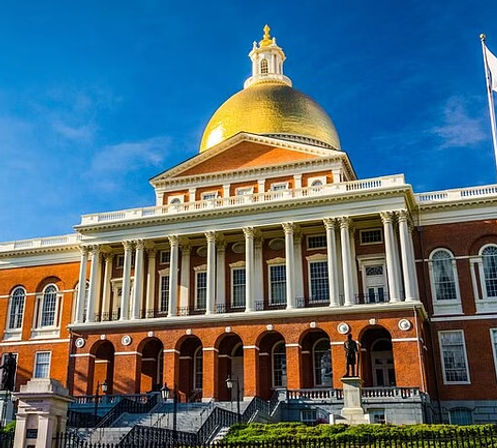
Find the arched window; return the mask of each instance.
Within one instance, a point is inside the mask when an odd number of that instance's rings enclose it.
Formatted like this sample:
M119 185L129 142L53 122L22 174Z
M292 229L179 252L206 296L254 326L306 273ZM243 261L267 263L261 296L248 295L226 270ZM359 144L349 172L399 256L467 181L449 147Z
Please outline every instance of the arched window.
M25 299L25 292L24 288L20 287L16 287L13 291L10 298L10 306L8 322L8 329L18 329L22 327L22 323L24 307Z
M194 389L197 390L201 390L202 388L202 365L203 361L202 350L202 346L201 346L196 349L196 350L194 354L194 376L193 381Z
M484 248L481 252L483 268L483 272L486 294L487 298L497 298L497 246L492 245Z
M331 364L330 341L324 337L316 342L313 348L314 376L314 382L315 386L331 386L332 382L332 368Z
M459 298L457 280L457 276L455 260L451 252L444 249L438 249L433 252L431 256L432 265L431 263L433 292L434 300L438 301L453 300L458 300Z
M313 181L312 180L311 187L319 187L323 185L323 184L322 180L318 179L317 179Z
M264 58L263 58L260 63L260 73L263 74L267 74L269 70L268 69L268 61Z
M273 374L273 387L286 387L287 374L286 373L286 354L285 343L282 341L276 344L273 348L272 358Z
M43 293L42 305L41 318L41 327L50 326L54 326L57 307L57 293L58 291L55 285L51 284L46 287Z

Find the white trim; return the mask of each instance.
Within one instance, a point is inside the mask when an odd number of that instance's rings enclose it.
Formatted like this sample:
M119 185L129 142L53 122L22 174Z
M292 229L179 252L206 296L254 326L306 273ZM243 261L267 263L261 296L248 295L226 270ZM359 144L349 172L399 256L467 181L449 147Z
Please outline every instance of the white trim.
M488 296L486 285L486 279L484 271L483 260L483 252L486 248L491 247L495 247L497 250L497 244L493 243L489 243L482 246L478 252L479 260L478 264L480 281L482 294L482 299L476 304L479 309L478 304L486 305L490 305L490 308L497 309L497 306L492 307L491 305L497 305L497 296L493 296L489 297ZM492 311L488 310L486 311Z
M285 343L285 347L295 347L302 348L300 344L298 343Z
M83 357L90 357L95 358L97 357L93 354L89 353L80 353L76 354L70 354L71 359L72 358Z
M312 293L311 264L316 263L325 263L328 267L328 258L326 254L313 254L313 255L306 257L307 262L308 280L308 300L309 304L321 303L325 303L329 304L330 300L329 279L328 280L328 299L313 300ZM329 270L327 267L327 273L329 276Z
M9 334L13 334L22 333L24 325L24 321L26 304L26 299L27 295L25 287L21 285L17 285L12 288L9 296L9 300L7 313L5 325L5 333ZM10 327L10 322L12 307L13 294L17 289L22 289L23 293L23 305L22 310L21 323L19 327L13 328ZM5 340L5 334L4 337Z
M246 186L242 187L239 187L235 188L235 195L238 196L243 196L247 194L253 194L254 188L254 186ZM240 193L244 190L249 191L246 193Z
M246 285L247 279L246 274L245 261L238 261L229 265L230 267L230 304L231 308L245 308L247 300L245 295L246 293ZM245 270L245 283L243 288L244 300L244 305L234 305L234 281L233 277L236 270Z
M214 200L218 198L219 197L219 193L218 190L208 190L210 191L205 191L201 193L201 200ZM216 195L212 198L207 198L204 196L212 195Z
M286 360L286 345L284 339L274 343L271 349L271 359L270 357L271 365L271 380L272 388L283 387L287 387L287 378L288 368ZM285 349L284 351L285 361L285 379L284 384L275 386L275 382L274 355L274 351L277 346L281 345L282 343Z
M36 351L34 357L34 361L32 374L32 378L36 378L35 376L36 372L37 358L38 354L47 353L49 354L48 371L48 376L45 378L51 378L51 367L52 355L52 351L48 350L39 350L41 351Z
M289 186L289 182L287 181L282 181L280 182L274 182L270 184L270 191L283 191L288 190ZM276 188L280 186L284 186L284 188Z
M169 253L170 255L170 249L161 249L163 250L159 250L158 257L158 265L165 265L170 264L170 260L169 262L163 262L162 259L162 254L165 253Z
M306 235L306 247L307 251L322 250L326 250L327 249L326 238L326 233L315 233L317 234L312 234ZM324 239L324 244L323 246L313 247L311 248L309 244L309 240L310 238L314 238L317 237L323 237Z
M219 350L217 348L213 347L205 347L205 348L201 346L198 348L202 348L203 351L212 351L219 352ZM198 350L197 348L196 351Z
M497 352L496 348L497 342L497 328L491 328L489 329L490 335L490 339L492 347L492 350L494 362L494 371L497 377ZM494 331L495 333L495 342L494 339Z
M333 373L331 353L331 346L329 337L325 336L323 336L315 341L311 348L311 357L313 377L313 387L330 387L328 386L324 386L321 384L318 385L316 379L316 370L315 365L316 367L315 358L315 346L322 341L327 341L328 345L327 349L330 355L330 361L332 373L331 376L331 381L333 381ZM310 353L302 351L302 354L306 353Z
M369 297L368 290L366 270L367 267L381 265L383 272L383 277L384 303L388 303L390 299L390 294L388 286L388 275L386 263L386 254L379 254L377 255L366 255L358 257L358 267L361 273L362 281L362 287L364 300ZM381 302L374 302L377 303L383 303Z
M429 321L436 322L458 321L475 320L481 320L496 319L497 315L495 314L491 314L469 315L469 316L461 314L456 316L438 317L432 317Z
M460 329L453 329L449 330L444 330L438 331L438 337L440 360L442 368L442 379L444 385L466 385L471 384L470 374L466 348L464 330ZM449 333L451 332L458 332L462 334L462 340L463 348L465 363L466 367L467 381L447 381L446 376L445 367L443 359L443 355L441 337L443 333Z
M199 269L204 266L207 267L207 265L201 265L203 266L198 266L194 267L194 274L195 278L194 287L194 304L193 309L202 311L203 310L207 310L207 269ZM204 308L199 308L198 305L198 275L203 273L205 273L206 277L206 284L205 288L206 294L206 302Z
M271 274L271 267L277 267L281 266L285 267L285 280L287 277L286 266L285 259L279 258L275 258L271 260L267 260L268 286L268 306L274 305L275 306L282 305L286 305L286 294L283 301L279 303L274 303L272 296L271 279L272 281ZM283 263L279 261L283 259ZM285 284L285 291L286 289L286 282Z
M158 301L156 307L154 304L154 308L156 308L158 312L163 312L165 311L161 309L162 295L162 279L167 277L168 279L167 283L168 285L168 295L166 305L166 309L168 309L169 305L169 294L170 296L169 286L170 269L166 268L159 271L159 281L157 287L157 297Z
M173 353L180 354L180 351L176 349L165 349L164 348L163 353Z
M244 344L243 349L254 349L260 351L260 348L258 346L254 345L249 345L245 346Z
M319 188L319 187L327 185L327 176L325 175L321 175L323 176L316 176L307 178L307 187ZM322 185L314 186L311 184L314 182L316 181L320 181Z
M135 351L125 351L121 352L114 352L114 356L123 355L135 355L142 356L142 353Z
M360 246L364 246L382 244L384 243L384 239L383 230L381 227L373 227L371 228L360 229L359 232L359 244ZM379 230L380 232L380 241L374 242L363 242L362 239L362 235L367 232L376 231Z
M23 345L49 344L60 343L65 343L70 342L70 339L50 339L42 340L44 339L39 339L37 340L24 341L4 342L0 342L0 347L14 346Z
M422 340L421 338L413 337L408 337L404 338L393 338L392 337L391 342L422 342Z
M171 205L173 201L178 200L180 201L174 203L184 203L185 197L185 195L183 194L177 194L169 196L168 197L168 205Z

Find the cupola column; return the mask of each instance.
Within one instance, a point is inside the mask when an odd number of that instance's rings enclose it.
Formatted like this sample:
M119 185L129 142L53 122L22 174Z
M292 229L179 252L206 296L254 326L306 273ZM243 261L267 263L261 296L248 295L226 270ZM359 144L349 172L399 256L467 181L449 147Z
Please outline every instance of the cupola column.
M177 315L177 303L178 281L178 272L179 268L178 264L179 260L179 239L177 235L171 235L168 237L170 244L170 257L169 280L169 292L168 313L168 317L172 317Z
M143 281L144 273L143 275L144 257L144 244L143 240L137 240L135 243L136 248L135 251L135 260L134 283L132 307L132 319L139 319L142 304L143 288Z
M132 255L133 243L130 241L123 241L124 251L123 274L122 286L121 305L121 311L120 320L129 320L129 308L131 281L130 274L131 276L131 267Z
M351 221L349 217L339 217L342 255L343 278L344 284L344 306L352 306L354 303L354 284L352 268L353 268L350 243L350 231Z
M327 249L328 280L329 284L329 292L330 306L333 307L340 306L338 276L338 266L337 253L335 229L336 229L336 221L331 218L324 218L324 224L326 229Z
M285 236L285 255L286 273L285 271L286 279L286 305L287 309L292 309L296 307L295 287L295 266L294 243L294 233L295 225L292 223L284 223L282 224Z
M394 228L393 227L393 222L394 216L393 212L381 212L380 216L383 223L385 244L387 275L389 294L389 302L396 302L400 301L400 293L398 285L397 275L398 269L396 265L395 249L396 249Z
M207 263L206 286L206 309L205 314L211 314L215 312L215 302L216 272L216 254L215 237L216 235L214 231L204 232L207 240Z
M92 246L90 251L91 255L91 267L90 276L88 297L88 301L86 313L86 322L95 322L95 312L97 297L97 292L99 284L100 260L100 250L98 246Z
M246 259L245 266L245 296L246 312L251 312L255 310L254 280L254 229L251 227L244 227L243 230L245 238L245 255Z
M80 248L81 255L80 268L77 297L76 304L76 311L75 322L79 323L83 322L83 318L84 306L86 291L86 277L88 258L88 248L84 246Z

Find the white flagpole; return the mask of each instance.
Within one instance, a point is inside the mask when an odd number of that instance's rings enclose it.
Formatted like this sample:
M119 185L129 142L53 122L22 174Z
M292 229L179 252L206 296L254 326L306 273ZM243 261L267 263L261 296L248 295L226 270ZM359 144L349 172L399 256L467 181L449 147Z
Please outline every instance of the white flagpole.
M495 111L495 107L494 105L491 81L486 55L485 34L481 34L480 36L482 47L484 61L485 73L487 87L487 91L489 107L490 119L491 123L493 144L495 161L497 170L497 132Z

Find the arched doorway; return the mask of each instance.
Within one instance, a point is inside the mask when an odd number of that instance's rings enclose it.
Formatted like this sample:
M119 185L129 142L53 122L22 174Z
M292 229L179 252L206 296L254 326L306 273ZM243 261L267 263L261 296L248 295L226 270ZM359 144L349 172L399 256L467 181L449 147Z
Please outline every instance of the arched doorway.
M301 340L303 375L302 379L303 387L308 388L315 387L332 387L332 363L330 345L330 339L326 332L319 329L307 331Z
M202 365L203 359L202 348L202 344L199 338L193 335L186 337L179 342L179 379L178 390L180 394L181 401L201 401L202 397L202 373L203 369Z
M94 357L92 358L93 362L93 374L88 382L89 384L89 390L88 392L90 395L95 393L97 383L101 384L105 381L108 386L107 394L113 394L114 378L114 358L115 350L113 344L106 340L95 343L90 352Z
M219 351L218 358L218 369L217 373L218 389L218 399L221 401L227 401L233 399L237 399L235 395L231 396L231 393L236 394L236 389L230 392L226 385L226 379L230 376L233 380L237 380L240 388L240 396L243 400L244 391L243 343L239 336L231 333L232 334L226 334L221 337L216 345Z
M390 387L396 385L395 372L391 337L390 333L382 327L376 328L369 328L361 335L361 358L360 362L362 375L365 385L371 387Z
M284 337L276 331L271 331L262 335L258 343L259 349L259 387L260 394L263 399L270 399L274 390L280 388L285 388L287 383L286 349Z
M163 344L158 338L148 338L141 342L137 350L142 354L141 359L141 369L139 369L140 374L138 379L140 382L138 389L143 393L160 390L163 384Z

